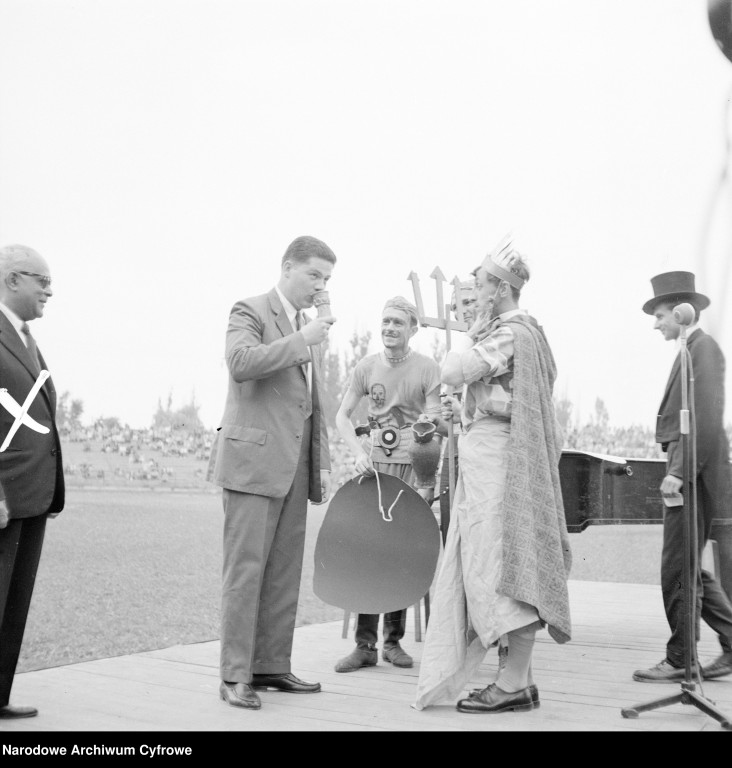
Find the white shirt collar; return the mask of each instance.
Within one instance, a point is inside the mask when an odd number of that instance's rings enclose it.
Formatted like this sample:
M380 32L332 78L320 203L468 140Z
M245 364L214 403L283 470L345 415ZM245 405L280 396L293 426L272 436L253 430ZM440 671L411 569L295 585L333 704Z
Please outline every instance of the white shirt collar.
M687 341L692 334L698 330L700 330L700 327L698 323L694 323L687 327L686 333L686 337ZM675 343L676 349L680 349L681 345L681 336L676 338Z
M22 333L21 329L24 321L20 318L8 307L1 302L0 303L0 310L4 313L19 335ZM23 337L21 335L21 340Z
M296 326L295 321L297 311L295 308L282 292L278 286L274 286L282 303L289 321L294 330Z

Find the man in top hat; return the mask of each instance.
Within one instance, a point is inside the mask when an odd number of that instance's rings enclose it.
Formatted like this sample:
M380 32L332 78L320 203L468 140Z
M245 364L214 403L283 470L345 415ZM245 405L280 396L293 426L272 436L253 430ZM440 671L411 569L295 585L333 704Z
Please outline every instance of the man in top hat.
M718 634L723 654L701 670L705 680L732 674L732 604L716 578L700 567L702 552L709 538L713 519L732 515L732 495L728 440L723 427L725 362L719 344L698 326L701 311L710 305L710 299L695 291L695 274L683 271L662 273L651 279L654 297L644 304L643 311L655 317L654 329L659 330L667 341L678 341L681 335L683 313L673 311L679 304L688 303L695 309L686 332L690 379L693 372L693 390L688 388L692 427L690 438L696 437L696 466L690 479L695 488L697 499L697 527L695 632L698 640L700 617ZM637 670L632 677L639 682L677 682L685 678L685 611L683 585L684 551L684 514L690 507L688 499L681 500L684 472L684 452L681 440L680 421L682 383L680 355L676 355L657 416L656 440L666 454L666 474L660 487L665 504L664 512L661 581L664 606L671 631L664 660L649 669Z

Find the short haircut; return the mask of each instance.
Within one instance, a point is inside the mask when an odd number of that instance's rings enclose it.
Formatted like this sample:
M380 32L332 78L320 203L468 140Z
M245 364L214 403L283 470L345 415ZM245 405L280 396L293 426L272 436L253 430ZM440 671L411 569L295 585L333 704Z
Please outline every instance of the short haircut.
M320 258L334 264L336 263L336 256L329 246L322 241L312 236L300 236L291 242L282 258L281 264L284 265L286 261L299 264L307 263L312 258Z
M419 322L417 308L405 298L401 296L397 296L387 300L382 311L385 311L390 308L397 309L406 313L410 320L410 324L413 326L417 326Z

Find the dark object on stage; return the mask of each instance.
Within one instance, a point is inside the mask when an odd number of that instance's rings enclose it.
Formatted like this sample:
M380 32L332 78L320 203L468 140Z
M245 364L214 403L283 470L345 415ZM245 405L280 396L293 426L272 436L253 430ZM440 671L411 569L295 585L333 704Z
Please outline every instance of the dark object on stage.
M662 501L660 485L665 473L665 461L661 459L629 459L574 450L563 450L560 459L559 468L567 528L570 533L578 533L586 529L589 525L662 523ZM440 490L441 529L444 541L449 524L450 514L447 492L447 460L443 459ZM460 471L456 452L455 462L456 474Z
M589 525L662 523L662 511L663 507L660 485L665 475L666 462L661 459L629 459L580 451L564 450L560 459L559 470L567 527L570 533L582 532Z
M315 594L326 603L357 613L380 614L403 609L420 600L428 591L433 580L440 548L439 529L431 508L412 487L395 476L378 473L378 485L376 476L355 478L343 485L332 498L320 529L315 549L313 587Z
M564 449L561 456L559 468L567 528L570 533L580 533L590 525L629 524L663 524L663 506L660 486L666 472L666 462L662 459L646 459L624 458ZM713 520L709 540L713 542L714 572L727 595L732 599L732 508L726 517Z
M708 13L711 30L714 38L721 51L727 59L732 60L732 0L708 0Z

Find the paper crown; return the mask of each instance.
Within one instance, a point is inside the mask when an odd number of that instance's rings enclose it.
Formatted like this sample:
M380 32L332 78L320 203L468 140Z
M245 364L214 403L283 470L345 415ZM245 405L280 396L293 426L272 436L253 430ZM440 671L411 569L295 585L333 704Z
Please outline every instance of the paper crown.
M513 287L519 290L523 287L526 281L509 270L514 260L514 254L515 252L512 233L508 233L492 250L485 258L481 265L482 268L495 277L507 282Z

